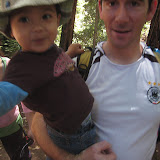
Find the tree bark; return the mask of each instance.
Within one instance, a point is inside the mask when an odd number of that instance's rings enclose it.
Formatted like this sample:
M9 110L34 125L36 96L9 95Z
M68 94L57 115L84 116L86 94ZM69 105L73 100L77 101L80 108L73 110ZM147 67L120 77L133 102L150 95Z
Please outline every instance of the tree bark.
M158 2L158 6L155 14L151 22L151 24L149 34L147 40L147 45L150 46L154 47L155 48L159 48L160 50L160 2Z
M60 43L60 47L64 49L64 51L66 51L71 43L72 43L73 33L74 28L75 16L76 12L77 0L74 0L74 3L72 12L71 19L70 18L69 22L62 26L61 38Z
M96 6L96 11L95 24L94 32L93 43L93 48L95 48L97 36L97 32L99 19L99 15L98 2Z

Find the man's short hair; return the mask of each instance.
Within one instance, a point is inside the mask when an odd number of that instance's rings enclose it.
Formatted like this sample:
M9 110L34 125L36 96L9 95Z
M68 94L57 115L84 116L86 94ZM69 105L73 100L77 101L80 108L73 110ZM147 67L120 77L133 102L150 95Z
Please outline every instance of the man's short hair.
M150 9L152 1L153 0L148 0L149 4L149 9ZM101 5L102 3L102 1L104 0L101 0Z

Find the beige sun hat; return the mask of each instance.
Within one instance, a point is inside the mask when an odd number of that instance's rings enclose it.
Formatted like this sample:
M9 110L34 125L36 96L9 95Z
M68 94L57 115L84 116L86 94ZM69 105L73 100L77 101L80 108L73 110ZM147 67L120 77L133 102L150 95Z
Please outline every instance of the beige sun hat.
M61 12L61 14L60 25L65 24L70 18L72 12L73 4L74 0L0 0L0 32L9 37L5 31L9 21L8 15L14 10L24 7L29 6L33 6L50 5L59 4Z

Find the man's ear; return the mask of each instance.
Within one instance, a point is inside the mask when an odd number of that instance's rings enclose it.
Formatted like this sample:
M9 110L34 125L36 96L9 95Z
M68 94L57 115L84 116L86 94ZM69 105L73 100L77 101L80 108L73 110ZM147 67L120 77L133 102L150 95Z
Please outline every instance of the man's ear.
M156 11L158 2L157 0L152 0L152 2L150 8L149 7L148 12L147 19L145 20L149 21L152 20L153 17Z
M61 25L60 24L61 14L58 14L57 19L57 26Z
M99 14L101 19L102 19L101 16L102 8L102 4L101 0L98 0L99 10Z

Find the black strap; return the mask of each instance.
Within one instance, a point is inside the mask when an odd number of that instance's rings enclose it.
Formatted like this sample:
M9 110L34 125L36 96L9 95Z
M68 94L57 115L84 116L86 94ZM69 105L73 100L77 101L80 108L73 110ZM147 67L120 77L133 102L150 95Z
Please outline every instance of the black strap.
M143 50L143 57L148 59L152 62L157 62L158 64L158 61L155 56L148 54L147 53L146 49L150 49L149 48L153 51L151 52L154 52L155 48L151 46L150 47L146 46L145 46Z
M105 54L103 53L97 48L98 49L96 49L94 54L96 55L97 52L100 52L100 56L99 56L94 60L93 64L98 63L96 62L100 62L100 58Z
M156 58L156 57L153 56L148 54L144 54L144 58L148 58L151 62L158 62Z

